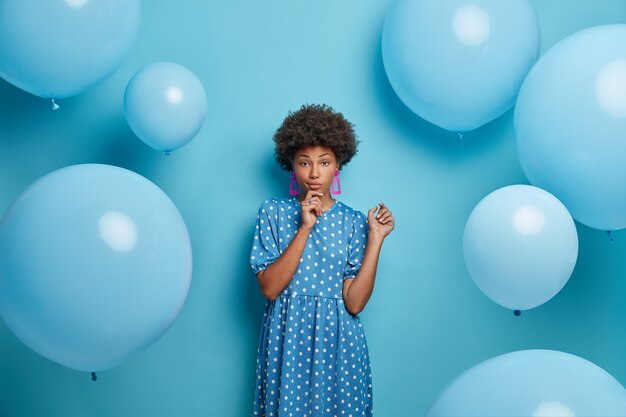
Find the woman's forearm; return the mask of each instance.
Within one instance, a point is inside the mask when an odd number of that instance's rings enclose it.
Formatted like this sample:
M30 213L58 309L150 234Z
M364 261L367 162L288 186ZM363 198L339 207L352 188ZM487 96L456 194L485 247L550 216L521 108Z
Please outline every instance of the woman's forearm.
M367 241L364 258L358 273L349 287L344 297L344 303L347 311L354 315L358 314L362 311L369 300L373 291L377 268L378 261L384 238L376 235L370 235Z
M295 235L285 250L274 263L270 264L265 270L258 273L257 276L261 291L266 298L273 300L277 298L280 294L289 284L295 273L305 248L306 242L310 233L308 229L301 227Z

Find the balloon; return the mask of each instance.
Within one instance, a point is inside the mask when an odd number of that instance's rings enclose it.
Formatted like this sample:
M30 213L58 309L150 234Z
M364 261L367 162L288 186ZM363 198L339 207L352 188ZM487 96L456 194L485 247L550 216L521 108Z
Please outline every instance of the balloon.
M137 72L128 83L124 99L124 105L126 118L131 128L138 137L147 144L155 149L167 152L180 148L194 138L200 129L205 119L207 104L205 91L200 81L190 70L178 64L169 62L159 62L148 66Z
M578 239L575 225L566 208L554 196L539 188L526 185L512 185L494 191L481 200L469 216L465 227L463 245L465 263L472 278L480 289L495 302L507 308L525 310L541 305L558 293L568 280L576 263L578 248Z
M626 415L626 393L622 385L603 369L589 361L568 353L548 350L523 350L498 356L478 364L467 370L450 383L427 412L426 417L517 417L521 416L538 417L568 417L589 416L622 417Z
M382 50L384 65L388 78L397 95L413 112L430 122L447 130L460 132L472 130L496 118L512 107L520 87L527 73L539 55L540 40L538 19L529 0L476 0L469 2L462 0L396 0L389 9L384 25L382 37Z
M552 193L562 201L576 220L590 227L603 230L616 230L626 227L626 165L623 160L626 153L626 24L599 26L583 30L567 37L555 45L543 55L530 72L521 89L516 105L514 125L519 161L530 182Z
M3 0L0 4L0 76L17 87L38 96L48 98L63 98L79 94L105 79L119 67L135 42L140 22L140 0Z
M28 346L43 356L73 369L91 372L107 369L119 364L157 340L173 322L184 304L190 284L192 269L192 257L190 241L183 219L175 206L163 191L142 176L124 169L108 165L89 164L66 167L45 175L25 190L4 215L0 223L0 312L9 328Z

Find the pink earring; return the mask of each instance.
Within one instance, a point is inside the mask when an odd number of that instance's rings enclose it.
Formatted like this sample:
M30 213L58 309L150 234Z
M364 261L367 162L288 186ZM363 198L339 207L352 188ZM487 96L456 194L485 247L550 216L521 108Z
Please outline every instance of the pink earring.
M297 181L296 176L294 171L292 171L292 176L290 182L290 189L289 191L290 195L298 195L299 193L299 187Z
M337 194L341 194L341 188L339 176L339 170L336 170L334 176L333 181L331 187L331 194L335 195Z

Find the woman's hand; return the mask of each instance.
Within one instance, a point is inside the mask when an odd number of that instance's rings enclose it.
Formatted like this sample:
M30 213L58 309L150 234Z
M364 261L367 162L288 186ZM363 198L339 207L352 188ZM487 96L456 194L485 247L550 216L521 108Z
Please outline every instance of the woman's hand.
M367 220L369 228L369 236L374 235L384 239L387 236L393 231L395 224L395 220L390 210L381 201L381 203L368 211L368 216ZM377 209L379 209L378 214L376 214Z
M318 216L322 216L322 203L320 197L322 197L324 194L320 192L309 190L301 203L302 210L301 215L302 224L300 226L308 230L312 230L315 225Z

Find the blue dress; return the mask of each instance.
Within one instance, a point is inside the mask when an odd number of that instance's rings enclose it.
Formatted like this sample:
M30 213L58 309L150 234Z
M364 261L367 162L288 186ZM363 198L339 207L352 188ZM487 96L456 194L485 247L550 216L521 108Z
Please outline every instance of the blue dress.
M365 215L336 200L331 208L318 217L316 225L309 235L298 267L291 281L275 301L267 301L263 318L258 350L255 397L253 415L264 417L351 417L372 415L372 387L369 355L365 336L359 317L351 315L345 308L342 296L343 280L356 277L364 255L368 229ZM259 208L250 261L255 274L271 265L285 250L301 224L300 203L296 197L267 199Z

